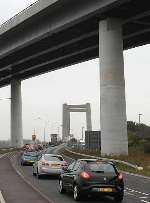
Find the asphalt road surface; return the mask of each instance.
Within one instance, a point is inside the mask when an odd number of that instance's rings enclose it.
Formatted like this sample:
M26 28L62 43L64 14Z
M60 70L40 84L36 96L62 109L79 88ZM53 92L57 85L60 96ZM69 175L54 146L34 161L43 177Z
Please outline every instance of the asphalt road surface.
M7 156L1 156L0 154L0 202L3 203L7 202L5 203L48 203L48 201L44 198L36 191L31 187L21 178L17 175L12 166Z
M51 201L55 203L72 203L76 202L73 199L72 194L67 194L69 193L64 194L60 194L58 191L58 181L57 177L45 177L42 179L38 179L32 175L32 166L20 166L19 160L17 163L22 172L27 179L42 192L47 196L48 196ZM150 179L147 179L130 175L125 175L124 173L125 185L125 194L124 198L123 203L150 203ZM97 202L104 203L111 203L116 202L112 199L114 198L104 197L90 197L92 198L87 198L83 201L81 202L88 203L99 203ZM47 149L47 153L55 153L57 154L61 147L60 145L59 147L55 147ZM71 162L72 160L67 157L63 157L67 160L65 161Z

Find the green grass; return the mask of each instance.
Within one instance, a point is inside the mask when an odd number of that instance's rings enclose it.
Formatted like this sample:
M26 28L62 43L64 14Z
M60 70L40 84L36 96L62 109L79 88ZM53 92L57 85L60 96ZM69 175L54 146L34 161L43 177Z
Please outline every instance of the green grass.
M10 148L5 148L7 149L0 149L0 154L4 154L10 152L18 151L20 149L12 148L14 149Z
M122 171L126 171L132 173L134 173L142 175L149 176L150 178L150 155L148 154L143 154L145 153L141 151L136 149L130 149L129 151L129 155L127 156L102 156L105 158L110 158L124 161L140 166L144 167L142 168L144 169L140 171L129 166L125 164L115 162L118 169ZM87 158L87 157L79 155L74 154L66 150L65 149L62 153L65 155L70 157L74 159L83 158ZM82 153L87 155L91 155L101 157L100 152L92 152L86 151L74 150L74 152Z

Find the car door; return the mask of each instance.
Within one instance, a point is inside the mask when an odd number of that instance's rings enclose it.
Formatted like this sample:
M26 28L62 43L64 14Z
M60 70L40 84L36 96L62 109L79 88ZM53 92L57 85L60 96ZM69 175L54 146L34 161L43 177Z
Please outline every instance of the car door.
M66 187L68 189L70 189L70 179L72 175L74 164L75 166L76 161L72 163L71 163L68 167L66 171L63 172L62 177L63 183L65 188Z
M73 190L74 182L76 178L76 174L77 175L80 164L80 161L76 161L71 171L70 172L69 174L68 172L67 180L68 188L71 190Z
M37 158L37 160L34 164L34 172L37 173L39 162L42 156L43 155L39 155Z

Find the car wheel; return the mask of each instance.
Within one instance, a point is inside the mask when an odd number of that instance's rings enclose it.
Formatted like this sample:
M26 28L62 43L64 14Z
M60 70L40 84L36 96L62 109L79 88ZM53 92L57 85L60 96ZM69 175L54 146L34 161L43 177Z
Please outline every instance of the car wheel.
M41 177L41 176L38 171L37 169L37 178L40 179Z
M124 195L122 194L118 194L114 197L115 201L120 202L123 200Z
M75 201L77 201L81 200L81 198L82 196L78 186L76 185L75 184L73 191L73 196Z
M33 170L33 176L36 176L36 172L35 174L34 169Z
M66 191L63 186L63 182L60 178L59 183L59 192L62 194L66 192Z

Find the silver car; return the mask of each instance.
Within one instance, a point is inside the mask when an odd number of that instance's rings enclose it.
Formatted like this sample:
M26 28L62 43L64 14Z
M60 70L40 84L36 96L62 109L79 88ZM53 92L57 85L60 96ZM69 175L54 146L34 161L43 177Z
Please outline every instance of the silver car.
M38 177L39 178L43 175L60 175L62 171L62 167L63 168L67 167L67 163L63 158L61 155L49 154L43 154L39 156L37 161L33 164L33 175Z

